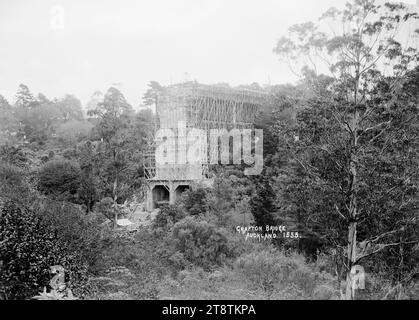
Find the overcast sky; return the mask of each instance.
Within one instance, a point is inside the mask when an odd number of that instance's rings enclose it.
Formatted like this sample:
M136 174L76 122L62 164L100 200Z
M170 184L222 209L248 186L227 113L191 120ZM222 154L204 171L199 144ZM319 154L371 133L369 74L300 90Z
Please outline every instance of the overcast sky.
M42 92L50 98L62 96L67 93L75 94L85 104L96 89L104 92L115 83L133 106L139 106L148 81L155 80L164 85L187 80L196 80L203 83L225 82L235 85L257 82L261 84L294 82L295 78L286 65L282 64L272 52L278 38L287 33L287 28L293 24L315 19L329 7L344 5L345 0L150 0L96 0L92 1L72 0L48 0L42 1L0 0L0 93L13 103L18 84L24 83L35 93Z

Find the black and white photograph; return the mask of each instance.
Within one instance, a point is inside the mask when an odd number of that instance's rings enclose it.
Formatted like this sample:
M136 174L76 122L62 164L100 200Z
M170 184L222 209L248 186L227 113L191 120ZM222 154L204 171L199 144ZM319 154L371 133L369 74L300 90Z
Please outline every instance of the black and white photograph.
M32 306L42 304L39 300L67 300L86 301L135 300L135 310L147 303L154 318L171 319L237 317L249 320L269 310L257 303L316 300L419 300L419 0L392 1L378 0L49 0L0 0L0 306L8 300L28 301Z

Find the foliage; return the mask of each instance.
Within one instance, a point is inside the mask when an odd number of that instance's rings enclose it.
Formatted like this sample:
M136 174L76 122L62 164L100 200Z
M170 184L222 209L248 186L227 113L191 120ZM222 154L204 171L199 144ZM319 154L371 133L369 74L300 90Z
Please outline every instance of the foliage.
M77 192L79 201L86 207L86 212L91 212L95 203L99 200L99 196L98 183L97 178L90 174L82 172L80 182L80 186Z
M201 268L186 269L182 271L175 277L166 276L159 285L160 297L163 299L190 300L253 300L262 300L267 298L263 291L259 289L253 290L249 287L235 271L227 267L222 267L210 272L206 271Z
M0 247L2 266L2 271L0 275L0 282L8 299L20 299L29 298L33 296L43 287L47 285L51 277L49 273L50 266L60 264L68 271L68 278L70 285L70 289L74 286L80 287L85 280L86 272L84 265L77 254L66 251L62 245L57 239L54 232L49 227L42 223L41 219L30 210L20 206L9 200L4 200L1 204L0 235Z
M160 284L160 294L163 299L206 299L213 300L222 299L231 300L238 299L242 300L253 299L263 300L270 299L336 299L339 295L333 284L334 279L330 274L318 272L315 266L310 265L305 262L303 257L297 255L289 256L268 247L261 250L256 248L237 258L233 266L227 266L219 267L209 272L197 267L186 269L178 273L175 277L167 276Z
M36 101L33 95L27 86L23 84L20 84L18 90L16 97L16 103L15 103L17 107L26 108L30 109L29 108L33 107L36 103Z
M183 254L185 259L196 265L207 269L214 265L219 265L226 261L226 259L235 255L234 249L229 242L229 238L226 230L219 228L207 222L194 217L189 216L175 224L172 231L172 236L176 250Z
M352 0L342 9L331 8L318 21L291 26L288 37L280 38L273 51L302 77L296 85L276 85L263 88L256 83L238 88L269 92L269 98L257 116L255 126L264 130L264 170L260 176L246 178L238 165L223 169L210 167L213 178L207 186L186 191L175 205L163 206L150 227L139 227L134 231L107 228L104 217L113 221L123 214L127 199L139 194L143 186L145 151L152 141L157 122L153 112L165 90L158 82L150 81L142 102L150 108L135 112L122 93L112 86L104 95L96 91L87 106L89 118L85 120L80 101L72 95L50 99L41 93L34 95L24 83L20 85L13 105L0 95L0 197L9 199L0 201L0 290L9 299L30 298L46 286L51 276L48 266L59 263L66 269L67 285L79 298L112 299L200 298L217 299L336 299L346 274L346 298L353 299L348 273L352 265L361 264L367 272L366 289L357 292L357 297L363 299L417 299L418 249L418 159L419 153L418 100L419 84L418 51L411 44L417 42L418 30L409 34L410 39L399 38L398 33L418 20L418 14L407 10L406 5L389 3L378 5L373 0ZM297 230L303 237L297 241L279 240L271 244L246 241L234 231L237 226L275 225ZM62 299L62 294L43 291L38 299ZM221 87L232 88L227 84L217 84Z
M0 145L8 141L13 139L16 134L18 130L18 125L17 120L14 114L12 107L4 97L0 94L0 114L2 115L0 118Z
M251 198L250 203L252 213L255 220L256 225L261 226L271 225L275 225L275 217L277 209L275 205L275 195L270 184L268 179L264 178L256 187L256 194Z
M159 94L161 94L164 90L164 89L159 83L155 81L151 81L148 85L149 88L146 92L143 97L143 101L146 106L150 106L154 105L157 106L158 102Z
M40 100L35 98L26 86L21 85L17 95L16 108L15 114L20 124L20 129L18 135L24 140L39 146L43 146L54 133L57 126L61 119L61 115L59 110L55 104L42 96Z
M171 205L165 205L161 206L159 211L155 217L153 223L153 227L156 228L166 228L170 229L172 226L185 217L185 215L177 206Z
M82 121L83 119L83 113L81 103L79 99L72 95L65 95L62 99L58 100L55 104L57 109L60 111L62 119L64 122L73 121Z
M193 216L207 213L208 209L207 192L204 188L200 187L194 190L190 189L185 191L182 195L182 204L184 208L188 214Z
M162 232L145 229L140 229L136 234L132 234L122 231L108 233L101 242L101 259L94 273L95 277L91 279L96 285L97 291L92 298L97 299L114 299L118 297L124 297L124 299L156 299L159 295L158 284L164 276L175 271L174 267L169 258L173 251L172 242L169 238L166 232Z
M235 266L250 284L256 288L260 288L270 295L278 295L282 298L287 298L300 299L305 297L310 298L331 299L335 293L333 287L334 278L330 274L320 273L312 266L307 264L304 257L299 255L295 255L288 256L281 252L268 248L264 250L256 253L246 254L237 259ZM329 295L326 298L326 287L323 287L322 292L315 292L319 285L327 286Z
M80 186L80 176L81 174L79 166L77 164L67 160L54 160L47 163L40 169L38 187L41 192L58 199L73 199L77 193Z
M6 162L0 162L0 196L4 196L19 201L23 201L29 197L31 193L30 187L25 179L25 174L24 176L23 170L15 166L11 165Z
M239 171L235 170L236 171L227 171L219 173L215 176L213 183L212 188L207 191L207 196L208 210L209 214L208 218L215 217L214 221L217 225L229 228L234 228L238 225L245 225L253 223L254 219L252 215L250 204L250 200L254 193L254 186L252 182Z
M120 91L115 88L110 88L105 95L103 102L99 103L96 109L89 112L97 117L97 121L93 131L93 138L101 140L100 147L96 155L101 168L91 168L95 171L99 171L104 190L104 196L113 198L115 202L121 203L131 196L135 188L141 184L141 161L139 161L141 147L144 143L141 135L141 131L135 128L136 120L133 117L133 110ZM136 118L137 121L141 121L141 118Z
M86 121L72 119L66 122L59 125L56 130L56 134L57 138L63 146L71 146L76 144L80 140L87 137L90 132L92 128L92 124Z
M60 202L48 199L37 202L36 208L36 213L41 219L42 223L48 226L55 234L56 239L61 243L61 247L70 252L77 252L89 268L95 268L96 264L101 262L98 261L100 252L101 229L99 226L99 222L98 218L92 214L87 216L77 205L65 202Z
M297 222L327 241L337 249L346 248L338 253L346 258L346 299L353 299L349 269L387 248L395 246L410 253L418 238L406 231L417 227L414 213L417 208L417 145L417 80L418 65L419 57L417 48L402 44L397 34L399 30L418 18L418 14L410 11L405 5L387 3L381 6L369 0L355 0L348 3L343 11L333 8L326 12L317 23L310 22L294 26L289 29L292 38L281 37L274 50L279 56L296 64L303 63L302 76L305 83L311 86L313 94L306 102L306 107L298 113L296 125L278 123L278 136L283 136L281 148L288 150L290 170L286 173L288 182L282 184L284 206L295 213ZM325 62L329 75L318 75L317 70ZM331 34L321 31L324 20L333 28ZM417 41L418 32L409 35L411 42ZM312 199L304 199L303 194L310 194ZM398 258L400 264L404 259L403 255ZM393 260L393 266L397 269L397 262Z
M118 207L115 203L112 198L107 197L102 199L101 200L96 206L95 210L102 215L115 224L118 217L120 213L118 209Z
M4 144L0 146L0 157L1 161L3 161L20 168L25 168L29 165L30 161L30 158L27 151L22 145L16 144L15 145L9 144Z

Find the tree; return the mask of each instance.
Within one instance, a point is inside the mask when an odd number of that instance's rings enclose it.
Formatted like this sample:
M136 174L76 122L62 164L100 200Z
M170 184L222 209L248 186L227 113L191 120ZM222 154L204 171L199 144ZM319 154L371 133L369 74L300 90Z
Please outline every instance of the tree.
M80 143L77 147L77 157L81 170L81 184L78 193L81 200L86 206L87 213L88 212L92 211L94 204L103 196L105 188L101 182L101 165L103 164L104 160L101 155L100 147L100 143L93 143L88 140Z
M80 100L78 99L73 95L69 95L67 94L61 99L56 102L57 107L61 113L62 117L62 121L66 122L69 121L74 120L79 121L83 120L83 113Z
M19 122L20 129L18 136L23 139L40 146L45 145L47 141L51 138L55 132L55 130L61 120L61 115L55 103L46 98L43 94L38 94L39 100L35 99L26 86L21 85L17 94L16 109L16 116Z
M46 224L40 216L27 207L5 198L0 198L0 259L2 263L0 275L0 285L7 299L29 299L39 292L41 288L46 287L51 279L50 267L54 265L60 265L65 268L71 289L76 289L76 292L85 285L86 277L86 269L84 261L78 252L69 250L69 242L74 240L74 234L70 235L64 234L69 232L67 227L57 230ZM57 232L62 233L63 239L57 238Z
M18 130L18 124L11 105L8 102L1 94L0 96L0 115L1 113L0 122L0 143L11 141L16 134Z
M54 160L45 164L41 169L39 173L39 178L38 187L40 191L47 195L53 196L58 199L73 199L77 192L80 186L80 179L81 173L78 165L69 161Z
M150 110L142 110L134 115L131 108L125 101L123 110L115 112L112 106L119 107L112 102L119 99L107 99L102 103L108 106L100 105L90 113L97 116L90 138L96 141L81 141L77 147L77 156L82 172L82 187L86 192L87 197L81 196L90 211L94 203L102 197L109 197L116 200L114 204L123 203L140 186L143 175L143 152L153 132L154 124L154 117ZM123 95L120 101L124 101ZM118 95L122 93L113 92Z
M143 96L143 100L145 105L148 106L153 106L157 107L159 95L164 91L164 89L159 83L155 81L151 81L148 85L149 88Z
M239 170L231 169L227 170L221 169L215 176L211 188L207 189L203 189L195 195L190 191L185 194L187 201L189 196L194 195L189 200L189 205L192 208L187 211L193 210L197 213L206 214L206 217L218 225L227 228L234 228L240 225L252 224L254 221L252 209L250 204L255 192L255 184Z
M354 293L350 271L354 265L391 246L412 246L414 242L403 238L404 230L410 229L415 221L412 217L417 201L417 188L413 180L416 175L417 152L411 152L417 138L417 93L410 92L412 83L409 79L418 61L418 49L408 46L403 46L397 33L419 16L415 13L409 12L404 5L387 3L383 6L377 5L371 0L355 0L346 4L345 10L331 9L322 16L322 21L328 20L332 30L331 35L325 34L319 25L309 23L293 26L289 30L293 38L280 38L274 51L284 59L309 65L304 70L305 80L312 84L315 95L304 112L300 114L299 125L288 133L288 143L293 152L293 161L299 165L312 187L317 189L323 197L318 197L330 219L327 225L334 226L337 234L347 226L347 241L338 238L339 246L346 242L346 299L354 299ZM325 63L330 73L330 77L318 76L321 62ZM325 219L321 213L316 213L318 223ZM390 189L394 195L393 202L388 198ZM292 141L295 134L299 136L299 141ZM410 37L418 37L416 32Z
M94 204L99 200L99 194L97 178L92 175L91 173L87 172L82 172L80 182L80 186L78 190L78 197L82 203L86 206L86 213L92 212Z
M256 194L251 198L250 203L252 213L257 226L275 225L275 217L277 209L275 203L275 195L269 182L269 179L263 176L262 181L256 184Z
M23 84L20 84L18 88L17 94L16 97L16 104L15 102L16 107L29 109L34 107L35 105L36 107L36 100L31 92L27 86Z
M103 102L104 96L102 92L100 91L96 91L92 94L91 98L87 104L87 114L90 116L94 116L94 110L96 110L99 104Z
M129 134L130 136L131 144L135 150L134 156L137 162L142 166L144 159L144 150L146 150L154 139L155 120L155 116L150 109L142 110L138 111L135 115L131 125Z
M105 194L113 199L115 210L116 213L117 203L127 198L132 187L138 184L138 167L135 161L136 147L138 143L132 134L133 128L133 110L121 92L115 88L110 88L107 92L104 99L92 113L98 117L94 132L95 136L100 140L103 147L99 149L103 160L101 171L101 176L106 187Z
M66 146L73 146L79 141L84 138L88 136L92 129L93 125L87 121L81 120L72 119L59 125L56 130L56 136L59 142Z

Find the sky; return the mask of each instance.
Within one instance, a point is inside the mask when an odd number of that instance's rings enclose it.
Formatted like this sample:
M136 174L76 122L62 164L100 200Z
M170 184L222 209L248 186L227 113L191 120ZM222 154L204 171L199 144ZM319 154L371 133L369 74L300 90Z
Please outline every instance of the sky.
M0 0L0 94L10 101L14 101L17 88L20 83L26 84L34 94L41 92L51 99L68 94L75 94L85 105L96 90L104 92L111 86L119 88L134 108L141 104L141 98L151 80L158 81L163 85L192 80L208 84L225 82L234 85L257 83L262 84L278 84L292 82L297 80L286 64L282 63L272 51L278 38L287 34L287 28L294 24L316 19L331 6L341 7L346 0L136 0L46 0L40 1Z

